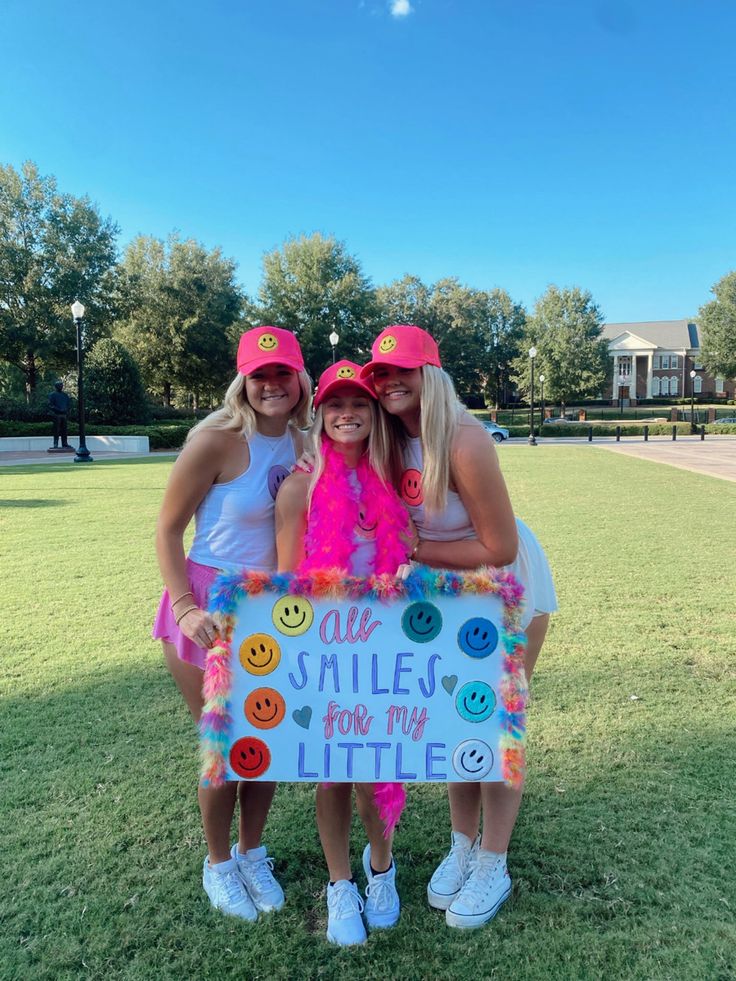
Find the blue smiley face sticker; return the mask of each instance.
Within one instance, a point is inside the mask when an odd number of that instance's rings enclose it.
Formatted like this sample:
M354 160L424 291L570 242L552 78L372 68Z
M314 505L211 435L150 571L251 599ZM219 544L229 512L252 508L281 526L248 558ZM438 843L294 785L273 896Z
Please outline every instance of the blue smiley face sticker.
M435 639L442 630L442 617L438 608L431 603L424 601L418 601L409 605L403 613L401 622L403 631L409 639L417 643L426 643Z
M455 749L452 758L452 763L455 771L461 779L472 781L481 780L489 774L493 766L493 754L491 749L485 742L475 739L462 741Z
M480 681L471 681L461 687L456 698L456 708L460 716L467 721L479 723L486 721L492 714L495 708L496 702L494 691L487 683Z
M470 619L463 624L458 633L458 643L461 650L470 657L477 658L484 658L490 655L495 649L498 643L498 630L492 622L486 618L476 617Z
M273 499L275 500L279 489L284 480L289 476L289 472L286 467L279 465L274 465L269 470L267 479L268 489Z

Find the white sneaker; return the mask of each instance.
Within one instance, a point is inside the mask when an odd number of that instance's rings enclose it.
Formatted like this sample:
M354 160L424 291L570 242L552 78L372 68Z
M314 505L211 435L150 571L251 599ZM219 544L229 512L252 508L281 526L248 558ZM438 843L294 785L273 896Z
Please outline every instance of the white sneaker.
M494 917L500 907L511 893L511 881L504 858L494 853L478 850L471 874L461 891L446 911L446 921L449 927L472 928L481 926Z
M327 889L328 922L327 929L327 940L332 943L342 946L364 944L367 938L365 927L361 916L364 906L356 885L348 880L338 880L334 885L328 884Z
M464 833L452 831L451 836L451 849L433 874L427 888L428 904L435 909L446 910L451 904L469 878L475 858L479 848L480 840L479 835L473 843Z
M209 864L209 855L204 860L203 875L203 885L213 907L228 915L232 915L251 922L257 920L258 914L239 872L236 862L232 859L223 863L219 863L214 867Z
M370 844L366 844L363 854L363 866L367 880L365 907L365 916L369 929L380 929L389 928L395 925L399 918L400 912L400 900L395 886L396 868L394 860L386 872L374 875L371 870L370 859L371 851Z
M244 855L239 854L236 843L231 850L232 858L236 861L239 873L244 881L248 892L257 910L261 912L270 912L280 910L285 902L284 891L272 873L273 861L267 854L265 846L251 849Z

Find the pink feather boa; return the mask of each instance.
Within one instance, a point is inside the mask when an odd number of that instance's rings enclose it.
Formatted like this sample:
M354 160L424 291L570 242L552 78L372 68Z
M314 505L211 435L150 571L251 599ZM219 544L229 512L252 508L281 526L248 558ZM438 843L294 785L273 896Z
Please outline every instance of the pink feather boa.
M300 565L298 572L312 572L337 567L349 575L355 528L359 520L366 527L376 527L374 567L372 573L394 575L401 564L407 560L411 536L408 513L394 489L385 485L371 467L366 453L361 457L355 471L360 487L356 488L350 478L350 469L331 441L323 435L322 445L325 467L312 494L305 541L306 557Z
M306 556L298 568L300 573L339 568L345 574L349 574L356 524L360 521L366 527L376 527L373 573L394 575L400 564L407 561L411 536L409 515L396 492L382 482L369 463L367 453L362 456L355 471L360 487L356 488L350 478L350 470L330 439L323 435L322 445L325 467L313 491L307 522L305 545ZM404 786L398 783L375 783L374 788L374 801L385 828L384 835L388 838L397 825L406 802Z

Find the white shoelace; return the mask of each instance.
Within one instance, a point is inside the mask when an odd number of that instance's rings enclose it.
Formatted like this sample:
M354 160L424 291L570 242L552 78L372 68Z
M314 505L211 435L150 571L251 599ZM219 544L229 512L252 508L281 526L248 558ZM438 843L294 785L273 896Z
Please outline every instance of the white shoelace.
M359 894L354 889L342 888L333 892L332 896L336 898L332 912L336 919L341 919L351 917L356 911L362 913L364 909L364 904Z
M372 898L374 907L377 912L389 912L395 907L395 890L388 881L375 878L366 886L366 897L370 896Z
M265 857L255 862L248 862L247 865L248 872L253 881L254 886L259 890L266 890L272 887L272 872L274 865L273 859L266 855Z
M227 896L228 902L235 903L243 899L245 888L241 878L237 871L233 870L217 876L219 881Z
M462 901L469 901L472 905L483 901L491 881L495 876L498 869L503 867L503 862L500 858L493 862L476 862L470 876L462 890Z
M455 866L459 869L461 876L465 876L471 863L474 849L465 847L459 842L452 845L448 854L437 869L435 875L439 876L449 870L451 866Z

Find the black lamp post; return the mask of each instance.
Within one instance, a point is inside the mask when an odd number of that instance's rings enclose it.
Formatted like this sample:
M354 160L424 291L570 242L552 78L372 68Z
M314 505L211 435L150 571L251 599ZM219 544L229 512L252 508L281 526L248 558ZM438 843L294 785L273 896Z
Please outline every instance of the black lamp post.
M694 416L694 382L696 375L696 370L690 370L691 388L690 398L691 406L691 431L693 434L696 430Z
M84 305L77 300L72 304L71 309L76 328L77 357L78 367L78 401L79 435L78 448L73 462L92 463L92 458L86 444L84 406L83 370L83 357L82 324L85 311Z
M530 446L536 446L535 430L534 423L534 362L537 352L536 347L530 347L529 352L531 371L530 414L530 432L528 442Z
M544 431L542 428L544 421L544 411L545 407L544 398L544 387L545 377L544 373L539 375L540 389L540 436Z
M336 352L336 347L339 341L339 336L336 331L333 330L329 336L329 341L331 345L332 351L332 363L335 364Z
M626 376L620 373L618 380L619 388L618 392L619 396L619 401L620 419L621 417L623 420L624 404L623 387L627 380Z

